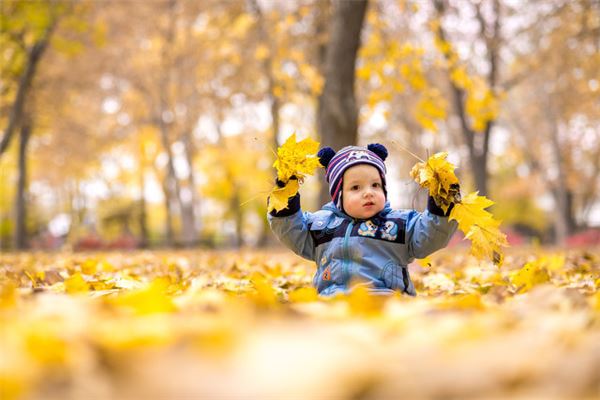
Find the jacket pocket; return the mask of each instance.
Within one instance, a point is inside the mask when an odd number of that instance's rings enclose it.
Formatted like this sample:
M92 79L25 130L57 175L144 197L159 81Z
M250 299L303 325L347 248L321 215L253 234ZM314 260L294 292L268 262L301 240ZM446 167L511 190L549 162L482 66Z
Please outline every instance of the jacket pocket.
M404 292L409 285L408 271L406 267L401 266L391 261L386 264L382 270L381 274L381 278L386 288L387 288Z

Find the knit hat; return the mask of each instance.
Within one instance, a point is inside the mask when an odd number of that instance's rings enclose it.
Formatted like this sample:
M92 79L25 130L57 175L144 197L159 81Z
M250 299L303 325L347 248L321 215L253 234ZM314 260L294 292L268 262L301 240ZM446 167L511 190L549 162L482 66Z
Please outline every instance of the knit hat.
M386 168L384 162L388 154L387 149L380 143L370 144L366 147L354 146L346 146L336 153L332 148L328 147L323 148L318 152L318 156L321 163L326 169L326 179L329 184L329 190L333 203L342 211L342 202L341 197L343 182L343 176L345 171L352 166L360 164L366 164L374 166L378 171L381 177L383 190L387 199L386 180L385 181Z

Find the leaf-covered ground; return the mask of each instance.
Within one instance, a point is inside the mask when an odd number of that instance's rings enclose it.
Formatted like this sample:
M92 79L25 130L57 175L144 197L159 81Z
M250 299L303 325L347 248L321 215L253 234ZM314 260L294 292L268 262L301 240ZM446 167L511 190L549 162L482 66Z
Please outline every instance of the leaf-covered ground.
M527 248L508 251L502 268L473 260L460 250L450 249L410 267L419 297L373 297L360 290L349 296L326 300L318 298L310 285L314 266L286 252L159 252L71 254L2 254L0 266L0 382L1 398L59 399L336 398L378 399L383 398L600 398L600 250L561 251Z

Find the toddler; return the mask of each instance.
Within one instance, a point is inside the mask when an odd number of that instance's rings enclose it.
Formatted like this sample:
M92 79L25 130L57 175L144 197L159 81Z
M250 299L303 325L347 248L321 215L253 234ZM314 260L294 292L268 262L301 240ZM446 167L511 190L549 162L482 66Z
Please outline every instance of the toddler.
M446 246L457 226L456 221L448 221L451 206L445 214L435 203L433 198L429 197L427 210L422 213L412 210L392 210L387 200L385 159L389 153L382 144L371 144L366 147L348 146L337 152L327 146L318 152L319 161L326 169L326 176L332 200L315 213L301 212L299 193L288 200L288 207L278 212L272 211L268 216L271 228L280 241L300 256L315 261L317 265L313 283L319 293L326 296L349 291L359 285L367 285L370 291L378 293L391 293L397 291L413 295L417 294L406 266L416 258L423 258ZM287 183L278 181L278 185L282 187Z

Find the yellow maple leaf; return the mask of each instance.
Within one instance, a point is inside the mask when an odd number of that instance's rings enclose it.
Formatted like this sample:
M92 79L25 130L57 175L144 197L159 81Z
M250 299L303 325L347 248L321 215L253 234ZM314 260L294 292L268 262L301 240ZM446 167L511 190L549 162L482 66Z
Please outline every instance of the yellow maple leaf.
M157 313L165 313L175 311L176 307L170 296L166 293L169 285L167 281L161 277L153 281L145 287L129 291L125 291L117 296L106 300L107 303L125 311L129 312L133 315L145 315Z
M295 291L289 292L288 297L289 301L293 303L297 303L308 302L318 301L319 297L318 298L318 293L315 288L311 287L304 287L293 290Z
M83 276L79 273L75 273L64 281L65 288L65 292L70 294L79 293L83 293L89 291L90 285L84 280Z
M295 132L286 141L283 145L278 148L277 153L278 158L273 165L276 168L279 180L286 182L294 175L301 180L307 175L313 175L315 169L321 167L319 160L316 156L316 153L320 144L309 137L297 143Z
M457 203L450 213L449 219L458 221L459 229L467 234L472 226L483 221L493 218L492 214L484 210L495 203L484 196L479 196L477 192L472 192L462 198L460 203Z
M480 259L485 258L493 260L499 266L503 260L502 247L509 246L506 237L499 229L500 222L494 219L492 214L484 209L495 203L483 196L478 196L478 192L473 192L462 198L458 189L459 180L454 173L456 167L445 159L448 154L443 151L432 156L425 162L417 163L412 169L410 174L420 186L429 189L429 193L441 209L446 213L451 203L455 205L450 214L449 219L457 221L459 229L465 234L465 238L472 242L471 254Z
M530 290L535 285L547 282L550 280L549 274L545 268L541 267L540 263L536 261L532 261L527 263L519 270L512 273L510 277L511 283L522 293Z
M508 246L506 235L499 230L498 226L500 222L493 219L490 219L485 226L477 224L472 226L465 236L465 239L471 240L472 244L470 253L479 259L491 259L496 265L501 265L503 261L503 254L501 248Z
M253 299L256 305L264 307L272 307L278 305L278 296L275 290L271 284L266 277L259 273L255 272L251 277L251 282L253 285L256 292L248 296Z
M287 200L295 195L298 191L300 182L308 175L314 174L315 169L322 167L316 153L320 144L309 137L297 143L295 132L286 141L277 151L277 159L273 165L277 171L277 178L286 184L283 188L275 186L269 194L269 212L273 210L280 211L287 208ZM298 180L290 180L291 176L295 176Z
M429 189L429 193L434 199L436 203L445 213L452 202L455 203L459 200L459 194L456 188L459 182L454 172L456 168L454 165L446 160L448 152L439 152L430 157L426 162L417 163L412 169L410 174L420 186Z
M293 197L298 192L299 188L299 184L298 180L290 180L283 188L275 187L272 191L269 197L269 212L273 210L280 211L287 208L287 203L289 198Z

